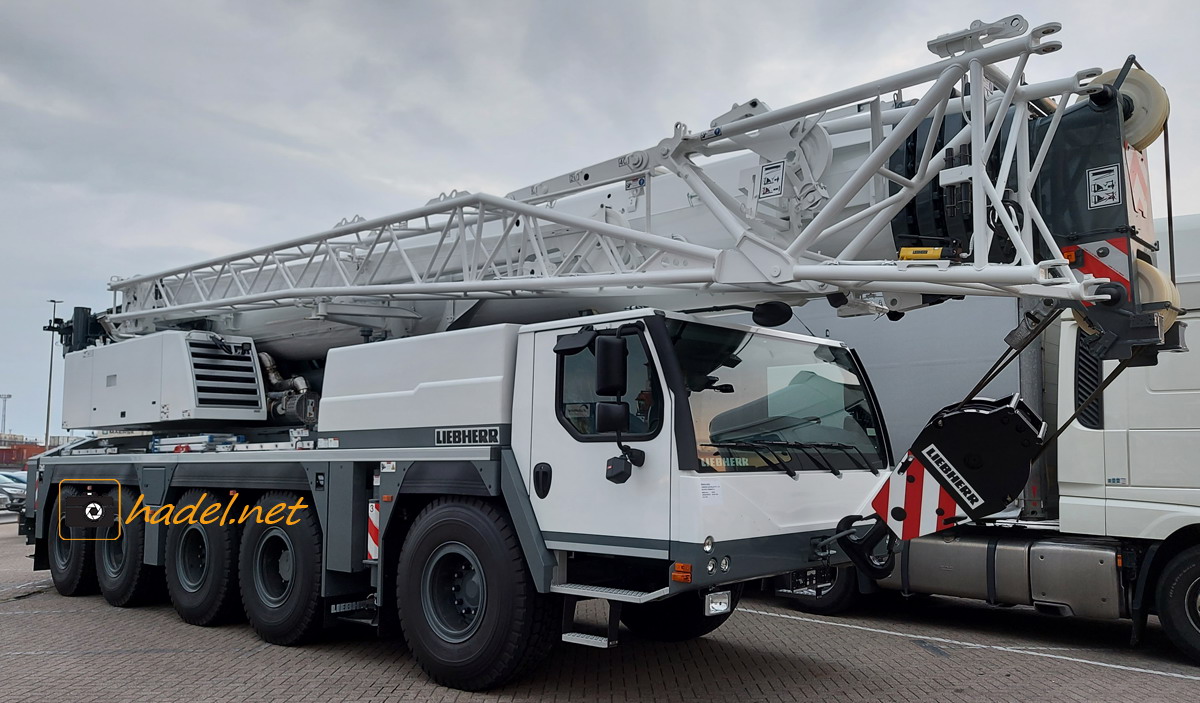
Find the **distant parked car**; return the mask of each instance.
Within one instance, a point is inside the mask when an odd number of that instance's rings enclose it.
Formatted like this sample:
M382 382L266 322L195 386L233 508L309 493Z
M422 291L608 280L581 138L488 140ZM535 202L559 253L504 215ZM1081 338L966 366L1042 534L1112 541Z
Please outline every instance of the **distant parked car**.
M0 509L18 512L23 506L26 500L26 484L12 479L5 476L0 476Z
M7 470L3 471L0 471L0 481L6 478L21 484L27 484L27 474L23 471L14 471Z

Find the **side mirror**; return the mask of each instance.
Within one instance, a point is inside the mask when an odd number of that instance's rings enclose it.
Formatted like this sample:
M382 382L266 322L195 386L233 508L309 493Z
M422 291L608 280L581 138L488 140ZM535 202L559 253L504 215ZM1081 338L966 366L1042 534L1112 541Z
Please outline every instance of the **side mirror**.
M596 416L596 432L601 433L622 433L628 431L629 423L629 407L627 402L602 402L595 405Z
M596 361L596 382L595 389L596 395L603 397L620 397L626 394L627 378L627 345L625 337L602 335L595 338L594 342Z

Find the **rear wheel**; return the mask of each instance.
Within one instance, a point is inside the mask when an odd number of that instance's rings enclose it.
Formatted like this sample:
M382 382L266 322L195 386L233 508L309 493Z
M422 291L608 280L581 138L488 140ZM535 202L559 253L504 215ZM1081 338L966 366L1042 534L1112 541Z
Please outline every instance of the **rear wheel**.
M397 601L403 635L419 664L437 683L465 690L482 690L500 685L543 659L557 637L556 598L536 592L509 517L494 505L475 499L438 499L419 513L407 536L397 564Z
M80 491L72 486L63 486L47 515L48 546L51 577L57 591L65 596L93 595L97 590L96 571L94 567L94 530L67 526L62 518L62 499L80 495Z
M1185 550L1177 555L1169 562L1159 578L1157 589L1157 607L1160 620L1167 635L1178 648L1195 661L1200 662L1200 545Z
M98 539L95 543L95 568L99 589L108 603L118 607L130 607L144 604L161 592L162 574L161 569L144 563L145 521L134 520L125 525L125 518L134 506L138 496L129 487L122 487L119 491L119 508L120 524L96 531Z
M663 600L639 604L623 604L621 612L621 621L636 635L644 639L668 642L676 642L694 639L713 632L727 621L736 608L743 589L743 584L736 584L731 587L731 606L728 613L710 616L704 614L704 600L702 594L696 591L679 594Z
M167 528L165 554L167 587L175 610L184 621L197 626L209 626L239 619L242 614L238 590L238 554L241 532L239 525L197 524L172 524ZM206 507L217 502L199 490L188 490L177 503L177 511L184 506L196 505L196 515L202 515Z
M239 576L242 601L249 622L262 639L274 644L287 645L301 644L314 638L322 628L321 595L322 549L320 529L313 510L305 509L295 514L295 524L288 525L285 519L275 524L252 522L244 526L239 559ZM282 492L272 492L263 496L257 503L263 515L279 503L291 505L298 501L298 495Z

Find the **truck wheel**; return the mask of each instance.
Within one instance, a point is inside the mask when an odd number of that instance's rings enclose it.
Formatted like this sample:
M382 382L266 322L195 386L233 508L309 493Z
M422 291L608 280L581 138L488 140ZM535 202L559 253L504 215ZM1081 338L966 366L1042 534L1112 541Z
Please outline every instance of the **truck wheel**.
M397 564L397 603L403 635L421 668L437 683L464 690L483 690L500 685L540 661L550 649L559 633L555 630L560 614L554 611L555 597L538 593L528 572L519 543L509 517L495 506L477 499L443 498L433 502L418 515L406 537Z
M187 623L200 626L209 626L235 620L242 614L238 595L238 554L241 532L239 525L201 524L198 519L196 524L172 524L167 528L165 550L166 582L172 603L179 616ZM196 515L202 515L204 508L217 502L199 490L193 489L185 493L176 504L178 509L183 506L197 505Z
M1167 635L1180 650L1194 660L1200 662L1200 545L1182 551L1169 562L1159 578L1157 588L1157 607L1160 620Z
M812 593L798 594L787 593L782 595L792 601L797 609L806 613L822 615L835 615L846 611L856 603L859 596L857 580L858 576L854 566L846 566L835 569L833 581L828 584L819 585L811 589Z
M705 616L703 596L698 592L683 593L662 600L639 604L623 604L621 612L621 622L637 636L644 639L667 642L678 642L694 639L713 632L728 620L740 600L744 584L736 584L731 587L732 608L725 615Z
M144 563L145 522L137 519L125 525L126 516L135 504L137 496L128 486L119 489L120 527L114 526L98 531L94 549L96 575L100 591L109 604L118 607L131 607L147 603L161 584L162 573L158 568Z
M96 573L93 554L94 546L92 530L67 527L62 520L61 505L63 497L79 495L79 490L72 486L64 486L47 515L47 533L50 569L53 582L57 591L65 596L93 595L97 590Z
M284 519L275 524L253 521L243 526L239 563L239 577L242 602L249 622L262 639L270 643L288 646L302 644L318 634L323 624L321 608L322 544L320 527L312 510L306 509L296 513L290 526ZM256 503L263 515L278 503L292 505L300 498L291 492L269 492Z

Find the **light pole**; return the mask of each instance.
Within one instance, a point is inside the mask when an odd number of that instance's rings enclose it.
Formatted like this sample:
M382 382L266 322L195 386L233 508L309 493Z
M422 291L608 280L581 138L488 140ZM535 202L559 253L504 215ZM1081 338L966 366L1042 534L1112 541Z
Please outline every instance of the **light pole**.
M51 299L46 301L52 303L52 314L49 325L43 329L47 331L51 332L49 355L49 361L47 395L47 403L45 423L45 435L44 446L46 450L49 450L50 425L51 420L52 400L52 388L54 353L55 336L58 325L56 316L57 304L64 302L60 300Z
M7 401L13 396L10 394L0 394L0 441L4 441L3 439L7 434L6 414L7 406Z

